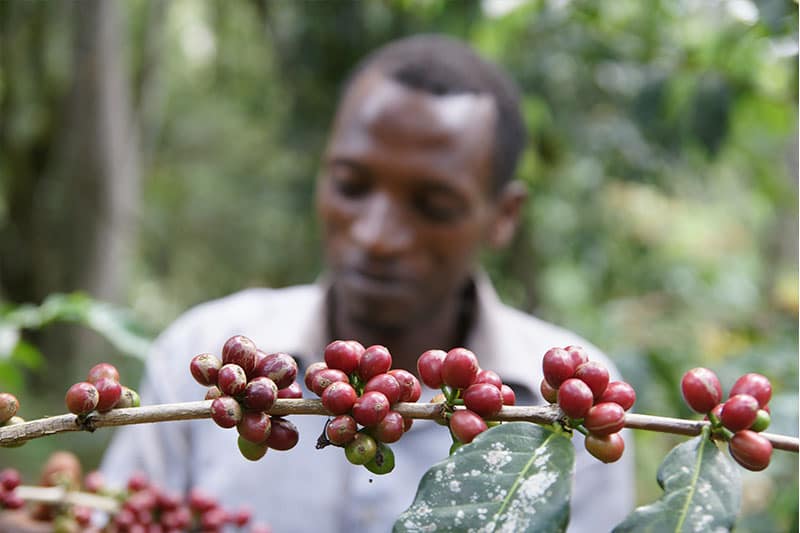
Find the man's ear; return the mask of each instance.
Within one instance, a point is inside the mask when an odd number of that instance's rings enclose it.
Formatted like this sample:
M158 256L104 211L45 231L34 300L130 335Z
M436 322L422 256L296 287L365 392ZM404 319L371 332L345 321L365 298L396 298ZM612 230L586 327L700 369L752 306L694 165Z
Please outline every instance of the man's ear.
M517 229L523 206L528 194L525 186L521 181L513 180L504 186L495 199L495 213L488 237L488 244L495 249L505 248L511 241Z

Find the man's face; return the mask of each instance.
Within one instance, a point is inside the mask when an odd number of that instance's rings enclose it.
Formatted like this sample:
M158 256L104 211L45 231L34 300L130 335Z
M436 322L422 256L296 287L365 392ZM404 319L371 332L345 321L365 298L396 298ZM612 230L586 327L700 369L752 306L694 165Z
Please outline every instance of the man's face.
M496 112L492 99L487 95L465 94L440 97L405 87L377 73L366 72L354 83L339 110L318 180L317 206L323 228L326 257L331 274L337 312L346 313L347 319L378 329L399 330L430 319L443 306L452 305L473 269L478 252L497 214L490 190L491 150Z

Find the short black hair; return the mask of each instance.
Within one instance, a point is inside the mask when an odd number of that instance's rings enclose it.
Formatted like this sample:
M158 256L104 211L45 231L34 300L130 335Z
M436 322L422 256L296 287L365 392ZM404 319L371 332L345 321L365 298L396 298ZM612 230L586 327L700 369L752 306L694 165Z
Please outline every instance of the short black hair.
M385 76L407 87L427 92L436 96L468 93L485 94L492 97L498 113L493 141L492 158L492 179L493 191L497 192L512 179L526 141L526 130L520 107L520 95L517 86L500 67L482 58L467 44L453 38L431 34L421 34L393 41L374 51L364 58L353 70L344 86L343 96L347 94L351 85L365 71L376 70Z

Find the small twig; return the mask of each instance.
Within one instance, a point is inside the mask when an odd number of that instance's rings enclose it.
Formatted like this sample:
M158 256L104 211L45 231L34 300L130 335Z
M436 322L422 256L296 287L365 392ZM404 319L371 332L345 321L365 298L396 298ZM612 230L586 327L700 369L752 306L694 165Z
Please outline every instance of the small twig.
M116 499L109 497L91 493L72 491L67 490L63 487L58 486L54 487L46 487L21 485L15 489L15 493L24 500L32 502L37 502L51 504L62 504L86 507L103 511L110 513L114 513L118 511L120 504Z

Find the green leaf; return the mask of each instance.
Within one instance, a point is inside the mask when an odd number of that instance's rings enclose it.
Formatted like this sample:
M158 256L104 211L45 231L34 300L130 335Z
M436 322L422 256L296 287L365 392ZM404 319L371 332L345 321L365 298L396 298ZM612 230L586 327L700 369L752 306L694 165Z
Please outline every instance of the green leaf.
M394 526L394 532L438 531L492 531L537 532L564 531L568 522L572 474L574 463L574 448L569 438L564 435L531 423L515 422L502 424L481 434L470 444L461 447L450 457L432 467L422 478L413 505L399 517Z
M739 470L717 447L716 443L709 439L706 433L677 446L667 455L659 468L656 480L665 492L659 500L649 505L637 508L620 524L614 529L614 533L631 532L663 532L728 531L733 528L740 507L741 485Z
M21 339L14 348L10 361L17 363L21 366L33 370L38 369L44 362L44 358L40 351L33 345Z

